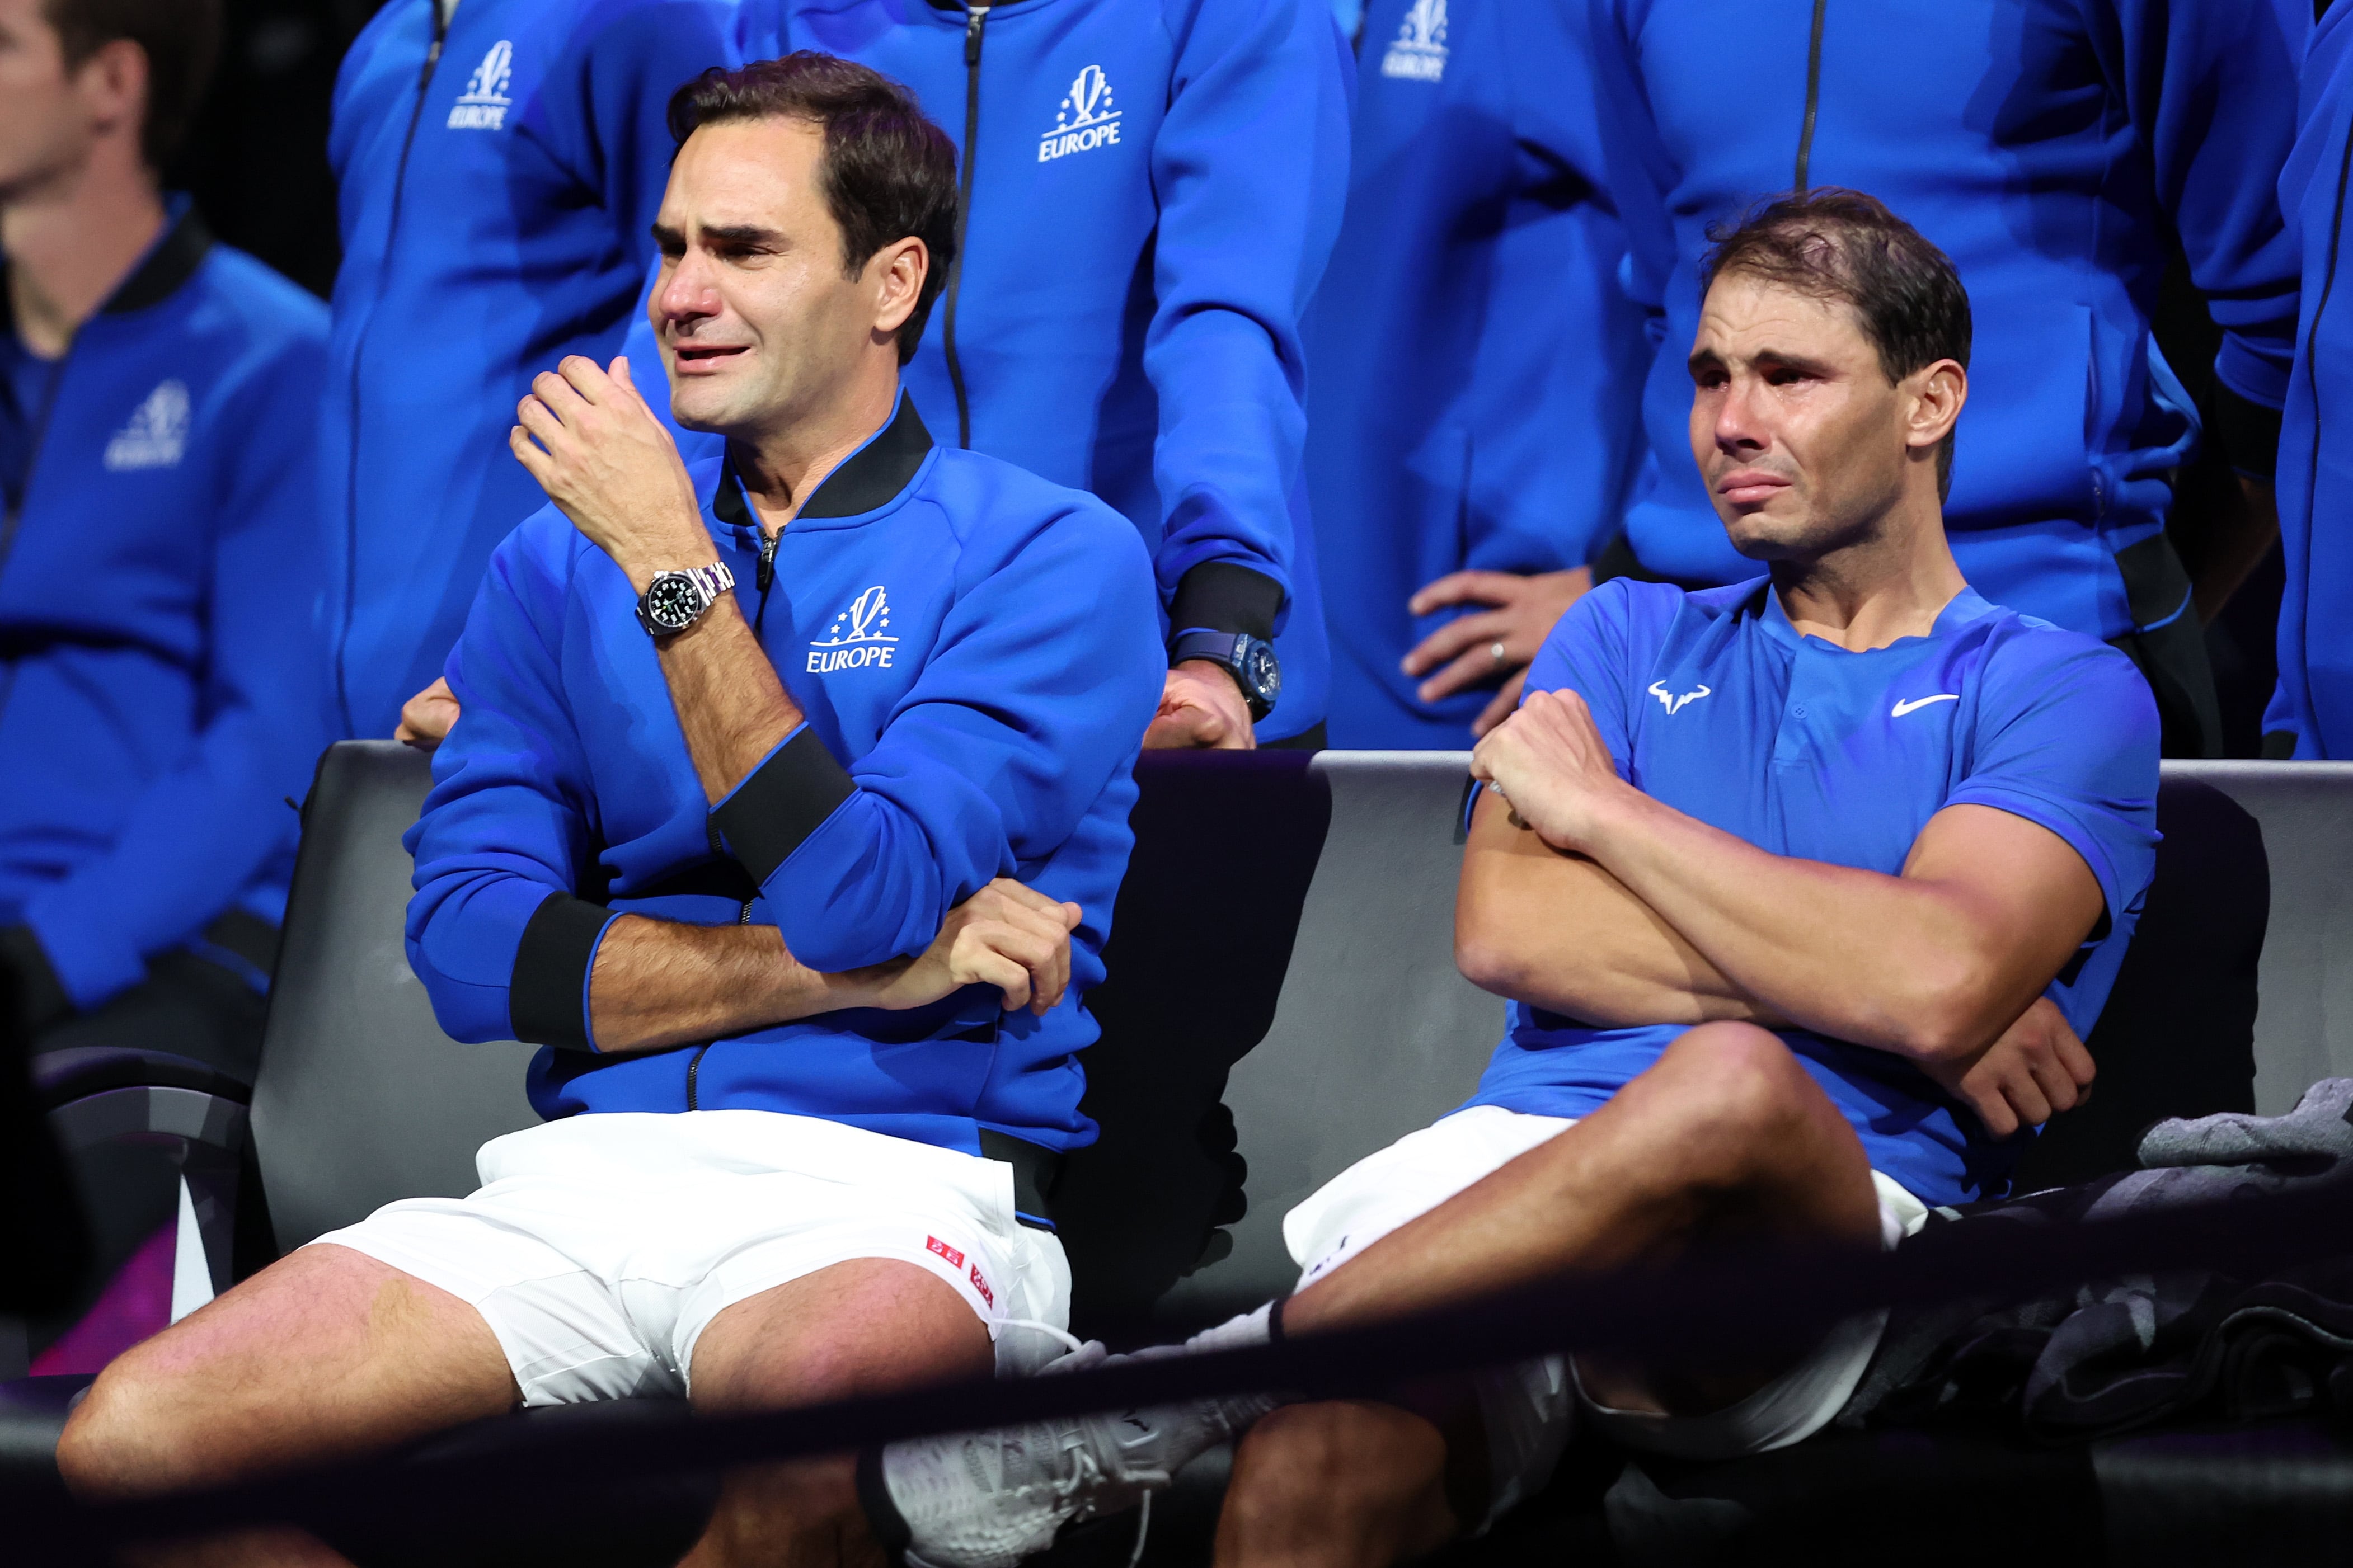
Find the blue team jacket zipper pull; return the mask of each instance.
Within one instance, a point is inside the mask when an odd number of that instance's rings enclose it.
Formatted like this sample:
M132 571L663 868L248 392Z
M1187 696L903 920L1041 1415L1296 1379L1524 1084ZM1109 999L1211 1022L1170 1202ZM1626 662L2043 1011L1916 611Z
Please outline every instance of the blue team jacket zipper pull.
M764 598L773 585L775 572L775 558L781 537L781 528L776 531L765 535L760 547L755 575L755 586Z

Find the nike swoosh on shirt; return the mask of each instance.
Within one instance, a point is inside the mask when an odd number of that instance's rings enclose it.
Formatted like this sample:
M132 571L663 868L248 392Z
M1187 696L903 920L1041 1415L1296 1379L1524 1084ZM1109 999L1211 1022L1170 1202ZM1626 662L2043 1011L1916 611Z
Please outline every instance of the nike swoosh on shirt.
M1891 710L1892 717L1900 718L1930 704L1948 700L1959 700L1959 694L1950 693L1940 693L1914 700L1895 701Z

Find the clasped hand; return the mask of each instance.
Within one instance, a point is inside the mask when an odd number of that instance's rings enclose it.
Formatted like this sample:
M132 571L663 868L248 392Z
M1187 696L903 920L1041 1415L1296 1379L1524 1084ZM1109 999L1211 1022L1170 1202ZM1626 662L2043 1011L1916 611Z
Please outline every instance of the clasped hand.
M871 988L871 1005L898 1010L926 1005L970 984L989 984L998 989L1005 1012L1027 1009L1041 1016L1062 1000L1070 979L1070 935L1081 920L1080 905L1055 900L1010 878L994 879L951 911L925 952L858 972L858 978Z
M2024 1126L2038 1125L2089 1099L2095 1070L2094 1058L2054 1003L2040 996L2019 1019L1989 1044L1964 1056L1919 1061L1922 1071L1972 1110L1995 1140L2008 1139Z
M699 502L670 432L635 388L627 358L617 357L607 371L582 355L570 355L554 371L534 376L532 394L520 401L510 448L561 511L622 569L640 595L656 574L712 563L717 555L701 521Z
M1605 812L1641 797L1617 774L1614 761L1582 698L1573 690L1532 692L1514 713L1484 736L1472 752L1472 776L1488 784L1511 805L1514 816L1556 850L1589 854Z

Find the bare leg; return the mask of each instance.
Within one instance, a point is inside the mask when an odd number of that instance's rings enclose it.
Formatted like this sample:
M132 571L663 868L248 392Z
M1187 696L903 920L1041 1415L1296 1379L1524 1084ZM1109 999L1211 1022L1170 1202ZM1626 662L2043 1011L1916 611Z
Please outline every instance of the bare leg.
M1737 1226L1779 1235L1877 1245L1877 1202L1867 1157L1847 1121L1776 1037L1748 1024L1715 1023L1690 1029L1600 1110L1376 1244L1286 1303L1282 1325L1293 1333L1409 1314L1508 1289L1572 1267L1600 1270L1663 1253L1702 1229Z
M713 1413L767 1410L987 1374L994 1363L988 1332L963 1298L934 1275L913 1264L867 1258L837 1265L735 1304L713 1318L693 1350L692 1387L696 1408ZM727 1476L714 1519L681 1568L781 1568L883 1562L855 1496L853 1457L841 1456L742 1468Z
M1599 1110L1365 1250L1285 1303L1283 1327L1292 1335L1407 1315L1517 1286L1573 1267L1602 1269L1672 1251L1699 1233L1741 1228L1876 1245L1877 1203L1867 1158L1849 1124L1778 1038L1749 1025L1719 1023L1691 1029ZM1435 1525L1451 1533L1464 1522L1444 1509L1448 1447L1437 1423L1404 1410L1337 1403L1293 1408L1259 1424L1240 1449L1219 1536L1220 1564L1383 1564L1430 1548ZM1721 1406L1764 1381L1662 1377L1649 1369L1580 1358L1579 1368L1594 1395L1619 1408L1687 1411Z
M1234 1477L1219 1520L1214 1559L1218 1564L1276 1564L1340 1568L1373 1568L1436 1549L1465 1528L1447 1494L1448 1445L1438 1426L1423 1416L1390 1405L1366 1402L1332 1402L1281 1407L1258 1422L1238 1444Z
M361 1253L330 1244L301 1249L111 1363L72 1416L60 1441L58 1463L75 1494L93 1500L135 1497L229 1482L281 1469L375 1451L512 1407L519 1396L502 1350L480 1314L459 1299ZM343 1560L301 1531L272 1531L140 1551L135 1561L156 1563L245 1565L334 1563Z

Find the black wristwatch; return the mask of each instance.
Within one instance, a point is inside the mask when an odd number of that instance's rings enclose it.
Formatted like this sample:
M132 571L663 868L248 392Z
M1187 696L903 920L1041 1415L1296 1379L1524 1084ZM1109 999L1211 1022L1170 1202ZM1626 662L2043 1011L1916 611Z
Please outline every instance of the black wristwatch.
M654 577L638 602L637 612L639 624L649 635L659 640L688 629L735 584L731 570L722 562L708 566L662 573Z
M1171 668L1187 660L1205 659L1225 668L1241 691L1253 721L1265 719L1280 697L1282 681L1279 662L1272 644L1247 634L1193 629L1176 637L1170 647Z

